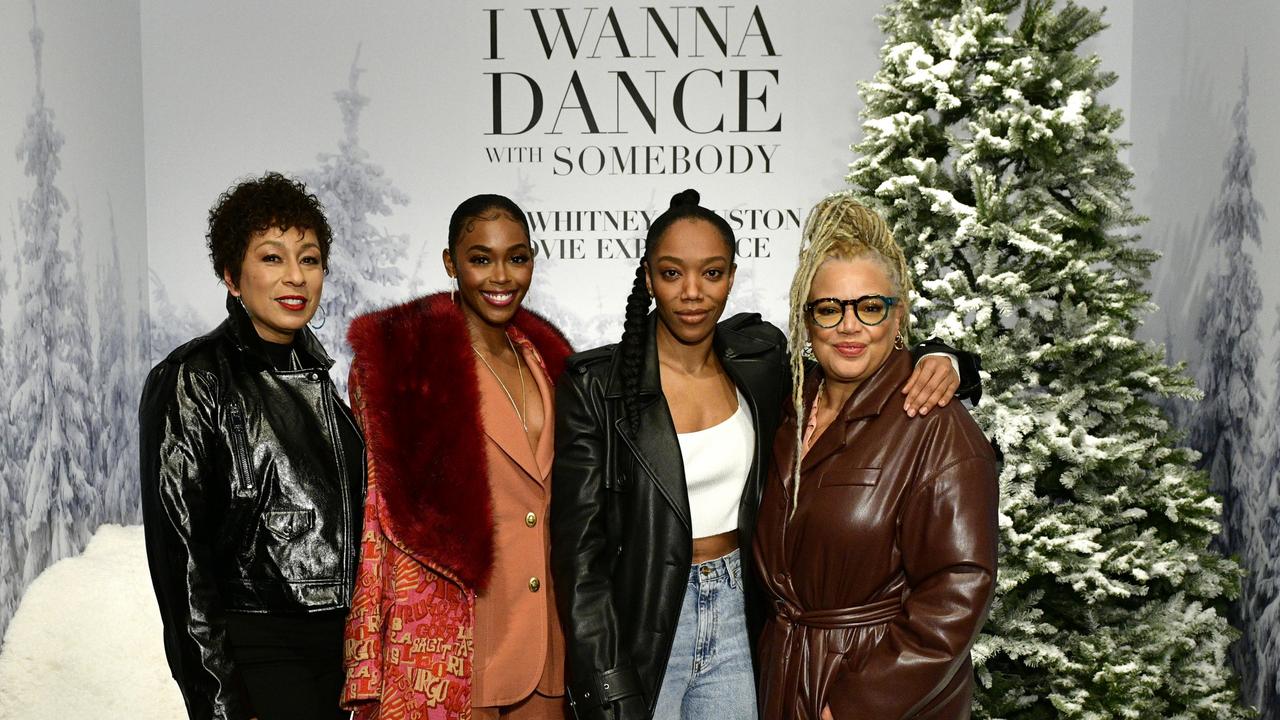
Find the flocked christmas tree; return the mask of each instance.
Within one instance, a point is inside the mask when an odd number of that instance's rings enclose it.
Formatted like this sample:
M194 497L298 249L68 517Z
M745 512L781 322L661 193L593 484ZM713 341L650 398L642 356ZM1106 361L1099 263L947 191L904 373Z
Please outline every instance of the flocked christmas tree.
M1236 590L1239 568L1208 547L1219 528L1220 504L1208 491L1207 481L1151 400L1154 396L1195 393L1188 377L1164 363L1162 350L1133 337L1150 304L1143 285L1155 256L1134 246L1130 170L1119 161L1121 114L1097 99L1115 79L1079 47L1104 27L1098 13L1048 0L900 0L889 5L880 21L887 36L876 78L862 86L865 134L848 180L882 210L913 263L920 295L914 306L919 330L980 354L986 374L984 399L973 414L1002 450L1001 561L996 605L974 652L978 677L974 716L1009 718L1243 718L1226 655L1233 634L1217 607Z
M397 288L405 278L401 270L408 247L408 237L395 235L373 225L373 217L391 215L391 205L404 205L409 200L405 194L393 186L381 166L370 162L368 152L360 146L358 135L360 114L370 100L357 89L361 72L358 50L350 68L348 87L334 94L343 116L344 135L337 154L320 154L321 168L300 174L304 183L322 202L334 235L328 265L334 270L326 277L322 300L323 314L318 334L326 350L336 361L331 373L341 395L345 398L351 352L346 341L347 326L354 317L385 304L389 291Z

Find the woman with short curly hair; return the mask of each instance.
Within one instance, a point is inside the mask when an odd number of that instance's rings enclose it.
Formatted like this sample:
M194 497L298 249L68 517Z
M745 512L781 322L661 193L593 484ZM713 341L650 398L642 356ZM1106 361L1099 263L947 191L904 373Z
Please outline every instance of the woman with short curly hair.
M328 375L332 361L307 325L319 307L332 235L318 200L299 182L270 173L238 184L223 194L210 212L207 243L214 272L227 289L227 319L213 331L179 347L149 373L140 403L142 500L149 566L163 622L166 654L191 718L225 720L310 720L343 717L338 705L342 679L342 631L354 580L364 482L363 439Z

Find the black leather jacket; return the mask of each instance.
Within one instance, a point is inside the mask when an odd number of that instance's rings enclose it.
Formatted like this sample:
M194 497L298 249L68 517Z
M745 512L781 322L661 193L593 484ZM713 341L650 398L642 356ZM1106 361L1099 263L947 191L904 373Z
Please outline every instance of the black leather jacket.
M567 636L568 693L578 720L648 720L652 716L677 627L692 557L692 536L688 496L677 435L662 389L651 313L649 343L640 376L640 432L633 435L626 420L616 346L608 346L573 355L557 388L556 448L550 521L552 569L559 608ZM785 336L755 314L741 314L719 323L713 345L725 370L746 399L754 422L756 448L739 510L739 548L751 549L762 486L782 409L789 403L790 380ZM763 621L763 597L753 562L742 562L748 631L756 638ZM979 388L976 359L932 341L913 350L913 355L939 351L955 354L960 361L962 395Z
M228 295L228 319L215 330L176 349L149 373L140 402L142 502L148 560L163 622L167 658L193 719L241 720L250 717L227 641L226 613L304 613L349 607L359 542L364 477L350 477L344 451L363 452L363 447L343 448L338 423L355 423L326 373L332 362L308 328L299 334L299 349L321 362L323 368L276 372L243 306Z

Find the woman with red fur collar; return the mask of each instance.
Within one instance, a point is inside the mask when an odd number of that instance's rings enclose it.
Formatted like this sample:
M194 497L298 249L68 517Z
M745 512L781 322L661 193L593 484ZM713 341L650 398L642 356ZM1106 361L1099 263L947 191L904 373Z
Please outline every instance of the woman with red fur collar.
M344 705L360 720L379 718L561 720L566 716L563 698L563 640L549 583L547 523L554 417L552 380L561 374L570 348L558 329L520 306L532 280L533 256L525 214L509 198L481 194L462 203L452 216L443 263L458 288L357 318L348 336L355 353L351 374L352 404L368 439L368 485L360 568L346 632Z

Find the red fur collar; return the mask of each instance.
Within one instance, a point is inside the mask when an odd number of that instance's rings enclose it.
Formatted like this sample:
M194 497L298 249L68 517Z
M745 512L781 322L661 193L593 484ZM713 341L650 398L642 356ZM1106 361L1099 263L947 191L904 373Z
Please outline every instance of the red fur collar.
M352 368L352 386L360 391L368 456L376 466L376 481L384 500L385 515L382 519L388 535L424 562L445 568L470 588L484 589L493 563L493 523L477 383L470 340L462 314L446 293L438 293L362 316L352 322L347 338L355 352ZM512 322L539 350L552 381L558 380L572 349L557 328L530 311L520 310Z

